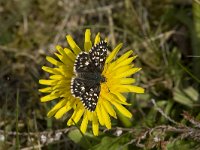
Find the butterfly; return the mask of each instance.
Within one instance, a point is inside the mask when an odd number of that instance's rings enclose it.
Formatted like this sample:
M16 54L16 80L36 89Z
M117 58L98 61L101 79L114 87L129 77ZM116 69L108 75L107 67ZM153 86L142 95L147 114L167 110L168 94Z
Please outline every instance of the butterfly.
M101 83L105 82L107 80L106 79L102 74L104 68L105 62L107 56L108 48L107 42L103 41L101 41L90 49L88 53L86 52L82 52L76 57L74 65L74 69L75 77L71 79L71 92L74 97L79 98L82 102L85 108L92 112L95 111L98 101L99 96L101 89Z

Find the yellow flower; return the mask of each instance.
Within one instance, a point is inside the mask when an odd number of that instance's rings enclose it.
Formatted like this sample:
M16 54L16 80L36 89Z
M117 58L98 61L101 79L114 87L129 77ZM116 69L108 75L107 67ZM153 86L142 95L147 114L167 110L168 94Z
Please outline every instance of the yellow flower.
M122 105L129 105L126 101L126 99L123 93L130 92L140 93L144 93L144 89L140 87L132 85L136 79L129 77L140 70L140 68L136 68L131 62L137 57L132 55L133 51L131 50L127 52L117 59L115 61L115 56L121 48L122 44L117 45L107 57L102 74L105 77L106 81L101 83L100 92L95 111L88 110L83 104L79 98L74 97L71 91L70 87L72 79L75 76L74 67L75 60L78 54L82 51L72 38L70 35L66 35L67 41L71 49L67 48L63 48L60 46L55 46L58 52L54 54L60 59L58 60L48 56L45 58L52 64L56 66L54 68L43 66L42 69L50 74L49 80L43 79L39 80L39 83L48 87L39 89L40 92L47 93L47 95L41 98L41 102L45 102L53 100L60 101L48 112L47 116L50 117L54 116L57 119L61 118L64 115L69 111L72 110L73 113L70 119L68 120L67 125L70 126L75 124L82 120L80 130L84 133L86 132L89 121L92 123L92 129L95 136L99 134L99 125L104 126L109 129L111 128L111 121L110 117L117 118L116 109L120 112L126 117L131 118L132 114ZM98 33L95 38L93 45L90 38L91 33L88 28L85 33L84 51L88 52L92 47L100 42L100 34Z

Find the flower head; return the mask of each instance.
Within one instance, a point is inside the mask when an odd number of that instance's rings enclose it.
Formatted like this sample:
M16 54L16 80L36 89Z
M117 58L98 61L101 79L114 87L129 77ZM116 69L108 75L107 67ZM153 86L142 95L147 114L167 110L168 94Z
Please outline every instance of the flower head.
M91 53L98 49L103 49L107 51L107 46L100 39L100 35L99 32L96 36L93 44L90 38L91 34L88 28L85 33L84 50L82 50L75 42L70 35L66 36L68 44L72 48L63 48L60 46L56 46L57 52L55 54L59 60L53 58L48 56L46 58L51 64L55 65L54 69L43 65L42 69L50 74L49 79L41 79L38 83L48 86L39 90L40 92L47 93L47 95L41 98L41 102L45 102L55 100L59 102L47 113L48 117L54 116L57 120L71 110L73 113L66 125L70 126L81 121L80 130L85 134L89 122L91 122L94 136L99 134L99 124L109 129L111 128L111 122L110 117L117 118L116 109L129 119L133 116L123 105L129 105L126 101L126 99L123 93L131 92L140 93L144 93L144 89L133 85L135 79L130 77L141 69L135 67L131 62L137 57L132 55L133 51L131 50L127 52L115 60L116 55L121 48L122 44L116 46L108 56L106 52L103 58L95 57ZM88 67L83 74L80 69L81 63L84 62L85 65L89 66L89 63L97 63L97 71L99 63L103 62L97 74L90 73L88 78ZM95 61L89 62L85 62L83 61L84 57L89 57ZM90 103L91 99L93 100L95 106L90 110ZM86 92L89 88L92 93L88 99ZM97 79L93 79L94 74ZM85 82L86 79L91 82Z

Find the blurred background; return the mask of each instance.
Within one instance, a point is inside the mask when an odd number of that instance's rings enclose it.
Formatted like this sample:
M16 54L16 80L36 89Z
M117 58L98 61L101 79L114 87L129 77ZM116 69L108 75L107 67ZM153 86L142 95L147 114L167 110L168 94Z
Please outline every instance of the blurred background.
M111 0L72 0L6 0L8 1L1 0L0 3L0 150L15 149L29 150L34 149L72 149L76 150L87 149L99 150L104 149L118 150L141 149L180 149L184 150L191 149L200 149L200 102L199 98L200 68L200 0ZM49 76L40 68L44 65L49 65L45 59L46 55L53 56L57 44L68 47L65 37L69 33L82 48L83 46L84 32L87 27L91 29L93 39L97 32L101 32L102 38L108 37L111 48L121 42L125 43L119 55L131 49L138 55L135 65L143 69L134 76L137 80L137 84L145 88L145 93L136 95L132 94L127 94L127 101L132 104L128 109L133 113L133 117L130 121L119 114L118 120L113 120L112 129L108 131L104 128L100 128L101 132L100 136L94 137L89 126L87 135L81 135L77 127L67 127L65 118L58 120L46 117L47 112L56 102L49 102L45 104L40 102L41 93L38 92L39 85L37 81L41 78L46 78Z

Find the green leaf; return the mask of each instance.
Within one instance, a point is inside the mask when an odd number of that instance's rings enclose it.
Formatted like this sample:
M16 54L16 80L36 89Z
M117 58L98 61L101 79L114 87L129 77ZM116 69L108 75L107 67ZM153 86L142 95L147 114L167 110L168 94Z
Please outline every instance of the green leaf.
M117 115L119 119L122 123L124 127L131 127L132 125L131 119L129 118L128 118L121 113L117 110L116 109Z
M198 96L199 96L197 91L192 87L188 87L188 88L182 90L177 88L177 89L174 90L173 95L175 101L181 104L185 105L189 107L192 107L194 103L198 101Z
M124 150L128 150L128 145L124 145L129 141L131 140L128 138L127 137L127 133L125 136L117 137L103 137L100 143L89 150L119 150L117 149Z
M200 56L200 49L199 51L200 45L200 0L193 0L193 14L194 26L193 30L194 28L192 40L193 54L195 56ZM200 68L199 70L200 63L200 59L194 57L193 60L193 67L194 73L197 77L200 73Z
M85 149L89 149L90 148L90 144L87 138L88 138L85 134L83 138L83 136L79 130L77 129L70 131L68 135L69 138L74 142L78 144Z
M190 99L196 102L198 101L199 94L198 93L193 87L189 87L185 89L184 90L185 94L189 97L192 98Z
M167 145L167 149L170 150L189 150L194 148L195 150L194 146L197 145L193 142L187 141L179 140L175 142L169 142Z
M70 131L68 135L68 137L76 143L80 142L82 138L82 135L78 129L76 129L71 131Z

